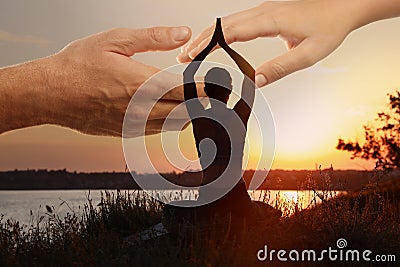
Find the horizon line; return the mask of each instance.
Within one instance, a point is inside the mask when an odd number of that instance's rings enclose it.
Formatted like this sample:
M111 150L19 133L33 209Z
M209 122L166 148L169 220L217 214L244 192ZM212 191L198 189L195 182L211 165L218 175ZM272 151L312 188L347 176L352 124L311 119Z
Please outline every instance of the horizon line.
M44 168L32 169L26 168L28 169L18 169L16 168L11 170L0 170L0 173L9 172L26 172L30 171L35 172L64 172L82 174L108 173L134 173L140 175L145 175L158 174L156 173L143 172L129 171L131 172L125 171L110 170L108 171L88 171L68 170L67 168L59 169L50 169ZM267 170L265 169L250 169L242 170L243 172L248 171L266 172L275 171L307 171L311 172L318 171L349 171L370 172L375 170L373 169L369 170L365 169L361 170L362 169L335 169L328 167L330 168L312 169L282 169L280 168ZM174 170L163 172L157 172L163 174L175 173L179 174L184 173L197 173L202 171L200 170L194 170L184 171L178 172Z

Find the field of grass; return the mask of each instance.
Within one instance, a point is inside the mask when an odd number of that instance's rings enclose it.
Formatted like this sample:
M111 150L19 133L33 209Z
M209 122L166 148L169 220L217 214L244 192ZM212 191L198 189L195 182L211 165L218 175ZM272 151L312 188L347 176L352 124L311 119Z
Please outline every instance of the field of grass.
M152 240L144 241L125 238L139 232L161 221L163 205L140 194L118 192L114 194L104 191L101 203L92 203L89 197L81 217L72 212L61 218L54 212L54 208L47 207L48 212L45 217L37 218L32 225L26 226L5 218L0 219L0 266L183 266L293 266L294 262L279 262L275 256L273 261L260 262L257 258L257 252L266 245L271 249L297 250L310 249L321 251L329 247L336 248L336 243L339 238L347 239L347 249L371 250L374 254L395 255L397 262L381 264L337 261L307 262L297 263L298 266L399 266L400 254L400 179L374 184L360 192L354 192L328 199L322 195L331 193L327 191L315 196L322 199L322 203L308 209L303 209L296 203L278 201L274 204L283 211L283 217L278 220L267 220L255 223L251 222L241 224L242 231L232 231L234 222L230 221L221 225L214 220L204 229L194 228L189 225L181 225L175 234L169 234Z

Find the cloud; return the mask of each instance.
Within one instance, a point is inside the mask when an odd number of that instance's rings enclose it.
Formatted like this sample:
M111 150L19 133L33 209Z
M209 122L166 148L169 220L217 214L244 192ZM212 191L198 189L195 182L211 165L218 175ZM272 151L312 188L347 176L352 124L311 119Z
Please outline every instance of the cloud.
M33 45L42 46L47 46L51 44L52 42L48 40L38 37L30 35L17 35L0 29L0 42L20 43L35 44Z

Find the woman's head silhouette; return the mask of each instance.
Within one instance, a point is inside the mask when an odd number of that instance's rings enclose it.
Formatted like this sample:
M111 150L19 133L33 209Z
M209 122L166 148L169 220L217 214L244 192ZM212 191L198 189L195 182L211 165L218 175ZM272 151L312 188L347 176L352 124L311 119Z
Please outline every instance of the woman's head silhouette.
M218 67L212 67L207 73L205 77L205 85L204 90L207 96L225 103L227 103L232 90L232 79L229 73L226 69Z

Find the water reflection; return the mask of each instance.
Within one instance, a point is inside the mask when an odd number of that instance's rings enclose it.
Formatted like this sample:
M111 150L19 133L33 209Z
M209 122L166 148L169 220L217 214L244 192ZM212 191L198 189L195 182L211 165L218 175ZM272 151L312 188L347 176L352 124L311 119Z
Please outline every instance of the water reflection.
M63 217L68 212L81 213L84 205L87 201L88 197L92 199L94 207L100 202L102 190L95 190L91 191L85 190L32 191L26 191L0 191L0 214L4 214L4 218L12 218L19 221L24 224L30 224L32 221L32 216L38 218L46 213L46 205L53 207L56 213ZM286 190L257 190L248 192L252 200L266 202L272 206L282 210L284 216L288 216L299 210L306 209L343 192L340 191L316 191L308 190L304 191ZM188 190L184 191L176 190L157 191L160 196L169 201L178 200L195 200L198 196L198 190ZM144 193L140 191L126 191L122 190L121 193L129 192L131 194ZM112 194L116 190L109 190Z

